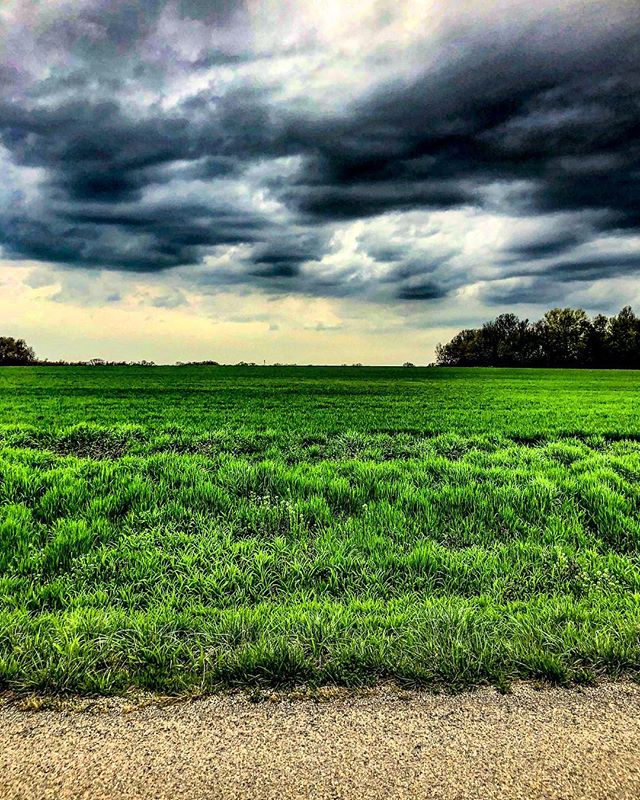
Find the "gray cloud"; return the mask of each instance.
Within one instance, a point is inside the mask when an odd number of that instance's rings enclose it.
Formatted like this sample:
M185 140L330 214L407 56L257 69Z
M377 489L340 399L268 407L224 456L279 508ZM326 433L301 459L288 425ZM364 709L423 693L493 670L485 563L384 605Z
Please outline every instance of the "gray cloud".
M177 290L173 290L152 298L150 301L151 306L158 308L172 309L187 305L187 299L181 291Z
M518 289L499 287L503 277L531 277L520 289L525 293L545 279L557 294L568 283L637 273L640 263L635 255L581 255L581 249L605 234L611 239L634 235L640 223L640 10L635 3L617 2L610 24L571 22L549 12L523 30L517 23L517 5L496 36L481 27L438 44L438 63L416 60L412 76L376 73L374 82L319 112L299 94L287 93L295 78L277 65L284 58L307 59L309 77L328 71L330 57L312 35L300 44L265 45L252 35L251 9L236 0L136 0L125 5L108 0L84 0L74 12L49 10L44 3L11 34L6 62L0 64L0 140L15 183L0 199L0 241L5 255L79 268L150 272L205 264L227 247L244 247L236 262L196 274L192 281L206 286L248 286L271 292L408 301L440 299L496 269L494 299L516 297ZM416 212L458 212L461 208L544 221L534 232L496 244L479 265L456 246L434 247L407 225L405 238L361 237L356 251L340 252L334 234L359 219L371 223ZM551 218L571 214L582 222L566 230ZM496 186L509 189L510 202L489 201ZM20 61L11 47L38 54Z
M615 277L636 273L640 271L640 252L616 255L605 255L593 257L576 258L572 260L562 260L553 262L544 273L566 281L588 281L600 278Z
M442 298L447 295L447 291L433 282L423 282L421 283L405 285L400 288L397 293L398 298L404 300L429 300Z

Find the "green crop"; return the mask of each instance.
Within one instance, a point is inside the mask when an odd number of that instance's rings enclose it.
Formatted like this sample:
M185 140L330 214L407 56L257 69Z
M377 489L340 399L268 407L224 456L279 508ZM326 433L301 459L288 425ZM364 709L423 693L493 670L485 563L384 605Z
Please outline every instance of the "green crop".
M22 690L121 692L133 687L185 693L237 686L338 683L358 686L390 678L409 684L454 688L489 682L502 687L518 677L569 682L594 680L598 675L640 674L640 373L553 370L183 367L179 368L7 368L0 370L0 686Z

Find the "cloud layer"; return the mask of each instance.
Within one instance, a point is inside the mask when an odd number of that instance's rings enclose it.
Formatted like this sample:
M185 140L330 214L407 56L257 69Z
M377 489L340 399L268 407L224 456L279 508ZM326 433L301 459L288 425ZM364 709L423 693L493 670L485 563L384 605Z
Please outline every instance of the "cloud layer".
M526 4L512 1L481 4L424 2L327 3L323 13L316 3L257 0L9 0L0 11L0 168L6 178L0 188L0 245L4 258L56 265L65 270L176 274L178 285L156 299L158 308L182 304L182 290L230 290L415 304L474 294L488 305L559 303L599 281L637 279L640 268L640 7L635 0Z

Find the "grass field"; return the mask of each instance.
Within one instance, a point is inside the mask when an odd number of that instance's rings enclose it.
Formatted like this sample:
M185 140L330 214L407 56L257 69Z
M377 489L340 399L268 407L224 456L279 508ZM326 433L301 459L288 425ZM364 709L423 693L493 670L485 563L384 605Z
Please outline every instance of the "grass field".
M553 370L181 367L177 368L5 368L0 371L0 686L22 690L121 692L132 686L172 692L211 690L225 685L362 684L390 678L409 683L456 688L486 682L504 686L517 677L589 682L601 674L640 675L640 372Z

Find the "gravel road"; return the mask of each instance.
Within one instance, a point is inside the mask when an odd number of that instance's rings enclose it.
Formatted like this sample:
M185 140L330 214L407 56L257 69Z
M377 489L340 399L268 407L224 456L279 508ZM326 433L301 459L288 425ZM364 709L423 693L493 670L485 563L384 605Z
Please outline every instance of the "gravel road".
M339 694L317 701L287 698L256 703L241 695L225 695L179 704L129 708L123 700L98 705L90 710L24 711L14 703L0 705L0 795L3 800L85 799L90 800L211 800L317 798L331 800L431 798L442 800L545 800L640 798L640 687L625 682L586 689L538 689L522 684L507 696L488 689L451 697L383 689L361 696Z

